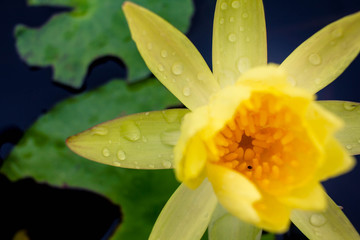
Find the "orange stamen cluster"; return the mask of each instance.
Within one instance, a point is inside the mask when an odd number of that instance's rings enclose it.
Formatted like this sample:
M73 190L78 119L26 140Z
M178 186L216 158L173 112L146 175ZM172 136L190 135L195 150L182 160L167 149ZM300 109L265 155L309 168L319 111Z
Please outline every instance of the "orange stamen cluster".
M283 185L291 184L299 174L297 168L301 163L297 153L301 151L306 151L307 147L306 138L299 128L301 122L297 114L286 105L286 99L269 94L259 93L253 93L251 98L245 102L241 103L234 116L216 136L214 140L218 150L219 158L217 163L224 166L235 170L247 177L260 187L268 189L281 187Z

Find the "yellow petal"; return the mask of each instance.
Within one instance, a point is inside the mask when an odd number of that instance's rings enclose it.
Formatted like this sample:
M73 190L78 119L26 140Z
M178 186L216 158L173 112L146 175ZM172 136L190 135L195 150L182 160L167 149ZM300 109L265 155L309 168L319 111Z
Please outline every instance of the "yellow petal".
M199 133L207 125L208 117L208 110L205 106L196 109L192 112L185 115L181 128L181 135L174 149L174 159L176 175L179 180L184 182L190 187L195 188L201 183L204 178L204 166L207 156L204 144ZM192 164L196 164L193 167Z
M311 102L307 115L308 126L311 132L319 143L322 145L331 137L334 136L332 135L344 125L340 118L328 111L320 105L315 102Z
M260 220L259 216L253 206L253 203L261 198L261 196L255 185L242 175L234 171L224 167L217 165L209 163L207 166L207 174L208 178L212 185L215 193L219 201L229 212L242 220L253 223L258 223Z
M355 159L347 153L343 146L340 145L337 140L333 138L328 141L325 147L325 155L323 163L323 166L319 168L318 175L319 180L325 180L330 177L334 177L345 173L349 171L354 167L355 163Z
M336 240L341 239L347 240L354 239L352 240L359 239L359 235L348 219L346 217L339 206L334 203L328 195L325 192L327 204L327 209L323 212L316 212L297 210L292 211L291 216L291 221L310 239L315 240L332 239Z
M188 141L185 149L184 150L183 158L179 161L177 161L175 166L177 178L182 182L183 182L189 187L193 189L199 186L205 177L205 166L207 158L207 152L206 145L198 135L196 135Z
M293 190L288 196L279 198L279 201L283 203L292 208L296 208L304 210L324 210L326 207L326 194L321 184L317 183L312 183L314 184L308 184L308 186L306 186Z
M280 233L288 230L290 223L290 213L291 209L287 206L280 202L275 198L271 196L263 194L262 199L254 204L259 216L261 220L260 222L256 224L258 226L262 228L267 231Z
M350 154L355 155L360 154L360 103L353 102L337 101L318 101L318 103L333 113L344 121L344 127L338 131L335 135L336 137L346 149Z
M151 12L135 4L128 2L124 2L123 9L129 25L131 33L140 53L151 71L182 103L190 109L196 108L207 103L210 95L219 90L219 86L203 58L191 42L179 31L163 19Z
M266 29L263 5L261 0L218 0L216 6L214 19L213 42L213 70L216 78L222 87L233 84L243 72L255 66L267 64Z
M347 16L327 26L315 34L298 47L281 65L281 67L288 71L297 86L308 89L310 92L315 93L325 87L339 76L355 58L358 54L360 50L360 12Z
M130 115L112 120L98 125L83 132L68 138L67 144L72 151L88 159L102 163L119 167L130 168L155 169L170 168L173 163L173 148L180 134L180 125L182 117L190 111L186 109L169 109L171 110L149 112Z
M191 190L183 184L175 191L161 212L152 230L149 240L156 240L160 239L169 240L176 240L180 239L185 240L196 239L200 239L207 227L217 203L216 197L208 181L206 179L197 190Z

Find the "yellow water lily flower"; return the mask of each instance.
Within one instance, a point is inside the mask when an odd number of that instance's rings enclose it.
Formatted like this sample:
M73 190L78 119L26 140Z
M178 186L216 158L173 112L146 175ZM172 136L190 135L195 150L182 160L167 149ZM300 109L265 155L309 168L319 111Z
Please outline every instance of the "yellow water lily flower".
M328 198L319 182L351 170L355 161L345 150L342 144L353 144L351 154L360 154L360 146L354 138L360 131L346 121L344 128L336 138L334 134L343 126L342 119L325 109L322 105L340 114L347 110L336 106L350 103L340 102L321 103L315 101L314 94L338 77L360 52L360 13L353 14L328 25L302 44L280 65L267 65L267 55L265 21L262 0L218 0L216 5L213 36L213 71L212 73L198 51L184 35L157 15L133 3L127 2L122 6L134 40L149 69L191 112L185 109L176 109L132 115L104 123L68 139L68 146L76 153L92 160L116 166L131 168L154 169L175 167L177 178L183 183L167 203L154 227L150 239L200 238L208 225L218 201L232 216L272 232L283 232L288 228L290 216L294 209L323 212L329 222L338 221L346 217L335 218L326 209L327 205L338 214L339 209ZM293 214L291 218L309 238L319 233L308 229L308 215ZM338 236L355 232L351 227L344 227L347 231L337 232ZM358 116L352 115L347 119L358 120Z

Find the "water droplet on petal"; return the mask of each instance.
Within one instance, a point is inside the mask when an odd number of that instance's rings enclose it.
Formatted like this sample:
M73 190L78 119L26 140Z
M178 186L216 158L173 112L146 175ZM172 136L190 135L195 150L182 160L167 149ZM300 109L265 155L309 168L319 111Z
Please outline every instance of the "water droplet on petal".
M114 160L113 165L119 167L121 166L121 163L117 161L115 161Z
M148 141L146 137L144 136L142 136L142 141L145 143Z
M235 42L237 37L236 36L234 33L230 33L228 36L228 40L231 42Z
M147 46L148 50L151 50L153 48L153 44L152 43L148 43Z
M151 164L148 166L150 169L154 169L156 167L152 164Z
M190 96L191 94L191 89L188 87L184 87L183 90L183 95L186 96Z
M236 9L240 7L240 2L238 1L233 1L231 5L232 7Z
M338 28L336 29L331 32L331 36L334 38L338 38L342 36L343 34L343 33L342 29Z
M117 153L117 158L122 161L126 159L126 155L124 151L123 150L119 150Z
M225 21L224 18L221 18L219 22L220 24L224 24Z
M243 18L247 18L249 16L248 13L243 13L242 16Z
M168 52L166 50L162 50L161 53L160 53L163 58L166 58L168 56Z
M226 10L228 6L227 3L226 4L225 2L221 4L221 8L222 10Z
M140 130L135 123L131 121L127 121L122 124L120 128L121 134L128 140L132 141L136 141L141 138L141 134Z
M164 71L164 66L162 64L158 64L158 70L162 72Z
M169 110L167 111L162 111L163 116L166 121L166 122L171 123L176 122L174 121L178 120L178 116L179 116L177 111Z
M250 59L246 57L243 57L238 60L237 65L238 70L240 73L244 73L246 71L251 68L251 64Z
M319 55L315 53L311 54L308 58L309 62L314 65L320 65L321 63L321 59L320 55Z
M352 145L348 144L350 145L346 145L346 149L351 150L352 149Z
M206 79L206 74L204 73L198 73L197 76L198 80L203 81Z
M174 65L173 63L172 70L173 74L176 75L181 75L183 73L184 67L182 63L175 63Z
M146 112L145 115L147 116L151 113L148 112Z
M234 17L230 17L229 20L229 22L234 22L235 20L235 18Z
M351 111L355 109L356 108L356 104L349 102L345 102L343 105L346 110Z
M323 214L318 213L314 213L316 214L311 215L310 220L310 222L313 226L318 227L319 227L325 224L327 220L326 219Z
M313 81L316 82L314 83L318 85L322 83L322 79L321 78L317 78Z
M110 150L108 148L104 148L102 151L103 156L105 157L109 157L110 155Z
M91 131L90 129L92 135L99 135L103 136L108 134L108 129L104 127L96 126L92 128L91 127Z
M163 167L168 168L172 167L171 166L171 162L169 161L165 161L162 163Z
M296 81L294 77L290 76L288 76L288 79L287 79L289 83L293 86L296 86Z
M176 130L171 130L173 131L165 131L160 134L160 139L163 144L171 146L175 146L180 135L180 131Z
M240 26L239 30L242 32L246 29L242 26Z
M246 42L250 42L250 38L247 36L245 40Z

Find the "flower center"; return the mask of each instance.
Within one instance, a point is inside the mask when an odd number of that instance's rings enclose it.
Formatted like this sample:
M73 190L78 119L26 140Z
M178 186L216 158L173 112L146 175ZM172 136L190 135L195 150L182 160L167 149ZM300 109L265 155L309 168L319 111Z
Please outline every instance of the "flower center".
M234 116L216 136L215 141L219 153L217 164L230 168L242 174L259 186L259 187L273 191L275 189L283 189L287 186L292 185L296 179L303 177L310 168L301 166L308 161L302 161L302 157L308 157L307 151L312 152L309 148L308 136L304 132L300 118L289 106L288 100L286 96L275 96L271 94L259 93L253 93L249 100L242 102L238 108Z

